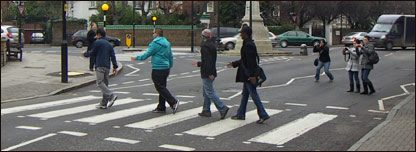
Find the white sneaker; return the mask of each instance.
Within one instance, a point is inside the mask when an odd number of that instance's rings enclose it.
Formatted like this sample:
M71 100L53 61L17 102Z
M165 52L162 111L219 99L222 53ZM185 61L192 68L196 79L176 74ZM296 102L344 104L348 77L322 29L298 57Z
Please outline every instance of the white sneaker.
M112 99L108 101L108 103L107 107L110 108L114 103L117 99L117 96L115 95L114 94Z

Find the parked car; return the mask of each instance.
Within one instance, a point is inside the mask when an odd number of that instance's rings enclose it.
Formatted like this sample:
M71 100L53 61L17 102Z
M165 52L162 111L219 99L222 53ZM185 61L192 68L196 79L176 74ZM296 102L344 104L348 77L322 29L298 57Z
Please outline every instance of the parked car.
M285 48L290 45L293 46L304 44L311 46L319 45L319 41L323 39L324 40L326 41L326 39L321 37L310 36L310 35L302 31L288 31L286 32L281 34L277 36L278 42L282 48Z
M19 29L15 27L8 25L1 25L1 37L2 37L6 38L10 40L10 43L13 43L18 44L19 38ZM24 45L24 34L22 30L21 37L21 44Z
M227 27L220 27L220 39L223 38L228 37L232 37L236 35L237 33L238 35L239 28ZM217 27L215 27L210 29L212 34L212 39L215 40L216 40L217 36Z
M43 33L32 33L31 39L30 43L44 43L44 38L45 38Z
M73 34L72 39L72 44L78 48L82 48L84 46L88 46L89 44L88 40L87 39L87 35L88 31L86 30L80 30ZM113 47L118 46L120 46L120 42L121 43L119 38L112 37L110 36L106 36L106 39L111 43Z
M363 42L364 36L368 35L368 33L364 32L351 32L344 36L343 37L341 41L341 43L348 46L353 44L353 40L354 42L356 39L360 40L363 45L364 40Z
M406 49L406 47L415 47L415 15L381 15L378 19L376 24L368 35L370 38L370 42L374 43L374 46L377 47L385 48L386 50L390 50L394 47L402 47L402 49Z
M227 50L234 49L235 45L236 45L237 39L240 35L239 33L237 34L232 37L221 38L221 41L220 41L224 48L225 49ZM276 47L278 43L277 42L277 37L271 32L269 32L269 36L268 34L270 40L271 40L273 48L274 47Z

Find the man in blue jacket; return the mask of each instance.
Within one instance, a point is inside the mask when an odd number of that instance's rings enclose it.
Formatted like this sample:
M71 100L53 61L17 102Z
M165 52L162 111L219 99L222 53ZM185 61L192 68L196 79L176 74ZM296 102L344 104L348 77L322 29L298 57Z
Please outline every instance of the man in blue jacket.
M106 33L103 28L98 28L96 34L97 40L92 44L91 49L86 52L82 50L81 55L82 55L86 57L95 57L95 63L97 82L97 86L102 90L103 94L103 98L101 102L95 107L102 109L106 109L112 106L117 98L117 96L115 95L109 90L108 85L108 81L110 69L110 58L113 65L113 72L114 72L116 76L118 72L117 69L118 67L116 59L114 50L111 44L106 40L105 35L106 37Z
M170 73L170 69L173 65L173 55L171 50L171 46L167 39L163 37L163 30L160 28L155 28L153 31L153 35L154 39L149 45L148 49L143 55L137 56L131 56L131 60L135 61L136 60L145 60L151 56L152 56L151 62L152 64L152 74L151 74L154 85L159 94L159 103L156 109L153 110L153 112L158 113L165 113L166 111L165 102L167 101L170 106L173 110L173 114L175 114L179 105L179 100L174 98L166 87L167 83L167 79Z

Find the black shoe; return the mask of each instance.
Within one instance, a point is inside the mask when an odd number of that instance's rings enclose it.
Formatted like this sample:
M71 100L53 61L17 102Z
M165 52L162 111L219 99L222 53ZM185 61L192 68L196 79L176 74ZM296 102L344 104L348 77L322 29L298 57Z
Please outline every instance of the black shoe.
M177 100L176 104L172 105L174 106L170 108L174 109L173 110L173 114L175 114L179 106L179 104L180 100Z
M369 94L370 95L375 93L377 91L370 91Z
M232 116L231 119L236 120L245 120L245 118L244 117Z
M260 119L255 122L259 124L265 123L263 122L267 120L271 117L268 117L264 118L260 118Z
M160 110L156 108L157 109L152 110L153 113L166 113L166 111L164 110Z
M350 85L350 89L346 92L353 92L354 90L354 85Z
M366 91L362 92L359 94L368 95L368 92L364 92Z
M198 113L199 116L206 117L211 117L211 112L206 111L202 111L204 112Z
M229 109L227 106L223 114L221 114L221 119L224 119Z

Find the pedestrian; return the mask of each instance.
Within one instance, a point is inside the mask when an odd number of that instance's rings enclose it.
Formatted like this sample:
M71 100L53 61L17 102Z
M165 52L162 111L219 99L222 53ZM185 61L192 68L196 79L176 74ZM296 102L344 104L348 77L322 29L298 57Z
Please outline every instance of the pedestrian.
M203 84L203 93L204 101L202 113L198 113L199 116L211 117L211 113L210 109L211 99L220 113L221 119L224 119L229 109L221 100L215 91L213 87L213 83L216 76L217 78L216 66L217 52L215 44L210 38L211 36L211 32L208 28L202 31L201 35L203 39L201 46L201 61L199 62L195 60L193 62L193 66L200 67L200 71Z
M243 27L240 32L240 35L243 40L243 45L240 52L241 59L233 62L229 62L226 66L230 68L232 67L236 68L238 66L236 78L236 82L240 82L244 83L243 88L241 102L238 110L236 115L231 117L231 119L238 120L245 120L245 116L249 95L251 96L257 108L257 112L259 116L259 120L255 121L259 124L262 124L266 120L270 118L270 117L265 110L256 89L258 85L258 81L256 78L256 69L258 66L256 59L258 57L256 45L255 44L251 37L252 35L252 29L249 27Z
M344 50L343 54L349 56L346 68L349 74L350 88L347 92L354 92L354 80L355 78L356 89L355 93L360 93L360 81L358 76L359 72L359 65L360 53L359 53L361 49L360 45L361 41L357 39L353 41L353 47L351 48L346 47Z
M315 82L318 82L320 78L320 71L324 66L324 70L327 76L329 77L331 83L334 79L334 78L332 74L329 70L330 66L330 62L331 62L329 54L329 49L327 45L326 47L326 43L325 40L320 40L320 45L316 46L314 46L313 52L319 52L319 57L318 64L316 69Z
M171 69L173 65L173 55L171 50L171 46L167 39L163 35L163 30L160 28L155 28L153 31L153 41L149 45L148 49L143 55L135 56L131 56L131 60L135 61L136 60L145 60L151 56L152 56L151 62L152 64L152 71L151 75L155 88L159 94L159 103L156 109L151 112L158 113L165 113L166 111L165 102L167 101L173 111L173 114L175 114L178 108L180 100L174 98L166 87L167 83L167 79L169 75Z
M372 66L374 65L369 63L369 55L375 51L374 46L373 44L369 42L369 36L364 36L364 41L365 45L361 44L362 49L360 51L361 55L362 53L361 66L361 78L363 83L363 87L364 91L360 94L368 95L366 94L372 94L376 92L372 83L368 78L371 70L375 67ZM370 90L370 92L368 92L368 87Z
M103 100L95 107L102 109L106 109L111 107L114 103L118 96L111 92L108 87L108 83L110 68L110 58L113 66L113 72L116 76L118 73L118 67L114 50L112 46L106 39L106 33L103 28L99 28L96 32L97 39L90 48L92 49L87 51L82 51L81 54L86 57L95 57L95 67L97 80L96 81L97 85L101 90L103 94Z
M91 27L90 31L88 31L87 35L87 39L89 43L88 48L87 46L87 50L91 50L91 47L93 43L96 39L96 36L97 24L94 22L91 23ZM94 70L94 65L95 57L91 56L90 58L90 62L89 66L91 72L92 71Z

